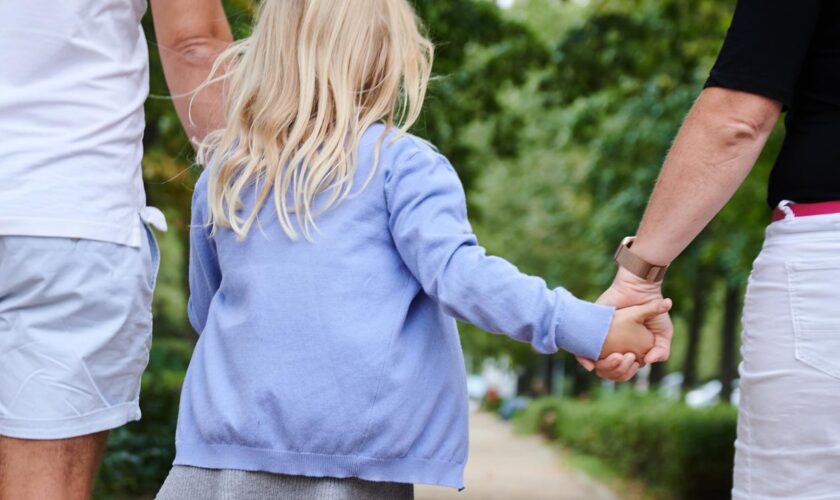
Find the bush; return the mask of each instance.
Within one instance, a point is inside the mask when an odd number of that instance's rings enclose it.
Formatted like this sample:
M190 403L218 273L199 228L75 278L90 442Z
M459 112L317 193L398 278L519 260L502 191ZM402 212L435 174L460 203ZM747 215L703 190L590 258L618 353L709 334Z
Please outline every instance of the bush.
M520 431L541 433L572 449L604 459L626 474L667 490L675 498L700 499L729 498L732 485L732 474L737 413L734 408L723 406L700 410L690 408L682 404L648 397L621 396L589 402L549 398L536 401L516 418L516 426Z
M502 404L502 400L498 393L493 387L489 388L481 402L481 408L482 410L495 413L498 412Z
M95 497L99 499L119 498L127 494L135 495L157 493L172 465L175 451L175 432L181 387L193 345L190 341L178 339L154 340L150 359L150 364L143 376L141 398L142 419L112 431L99 473Z

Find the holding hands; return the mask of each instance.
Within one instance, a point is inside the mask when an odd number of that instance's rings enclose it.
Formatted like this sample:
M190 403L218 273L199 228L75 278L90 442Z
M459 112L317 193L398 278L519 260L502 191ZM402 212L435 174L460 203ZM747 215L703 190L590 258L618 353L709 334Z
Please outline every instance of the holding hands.
M598 300L599 304L615 306L617 310L602 351L600 361L578 358L579 362L588 370L594 370L600 378L621 382L626 381L633 377L644 363L665 362L669 356L673 328L669 314L672 304L669 299L663 299L660 283L652 283L639 277L620 266L612 286L604 292Z

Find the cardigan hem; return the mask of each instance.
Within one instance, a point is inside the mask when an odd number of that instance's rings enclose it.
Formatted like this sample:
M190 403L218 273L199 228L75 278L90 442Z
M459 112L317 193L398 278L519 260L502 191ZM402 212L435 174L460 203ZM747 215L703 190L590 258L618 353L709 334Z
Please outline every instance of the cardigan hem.
M356 478L371 481L437 485L462 490L464 486L463 477L464 463L439 461L407 457L401 458L380 458L350 455L333 455L253 448L233 445L216 445L201 443L177 443L177 451L174 464L211 469L230 469L312 477Z

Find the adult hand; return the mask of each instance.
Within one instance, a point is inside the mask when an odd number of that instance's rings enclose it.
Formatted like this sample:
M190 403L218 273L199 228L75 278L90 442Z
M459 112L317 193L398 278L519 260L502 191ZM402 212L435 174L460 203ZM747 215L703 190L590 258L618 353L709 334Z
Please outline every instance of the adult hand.
M654 346L645 356L644 360L636 360L632 354L613 354L599 361L595 361L583 358L577 359L588 371L594 370L599 377L610 380L622 382L632 378L644 363L665 362L669 357L673 328L670 316L666 313L649 320L646 325L654 335ZM662 299L661 284L650 283L634 275L623 268L619 268L618 272L612 285L600 297L597 302L601 304L613 306L620 309L647 303L654 299Z

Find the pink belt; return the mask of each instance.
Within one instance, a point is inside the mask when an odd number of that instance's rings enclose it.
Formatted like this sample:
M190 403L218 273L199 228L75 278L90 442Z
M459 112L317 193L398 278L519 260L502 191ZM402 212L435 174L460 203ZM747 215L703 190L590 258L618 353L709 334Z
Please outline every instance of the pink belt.
M840 201L829 201L829 202L797 204L789 204L786 208L790 210L795 217L800 217L833 214L840 214ZM782 220L786 218L786 213L781 208L777 208L773 211L772 220L774 222Z

